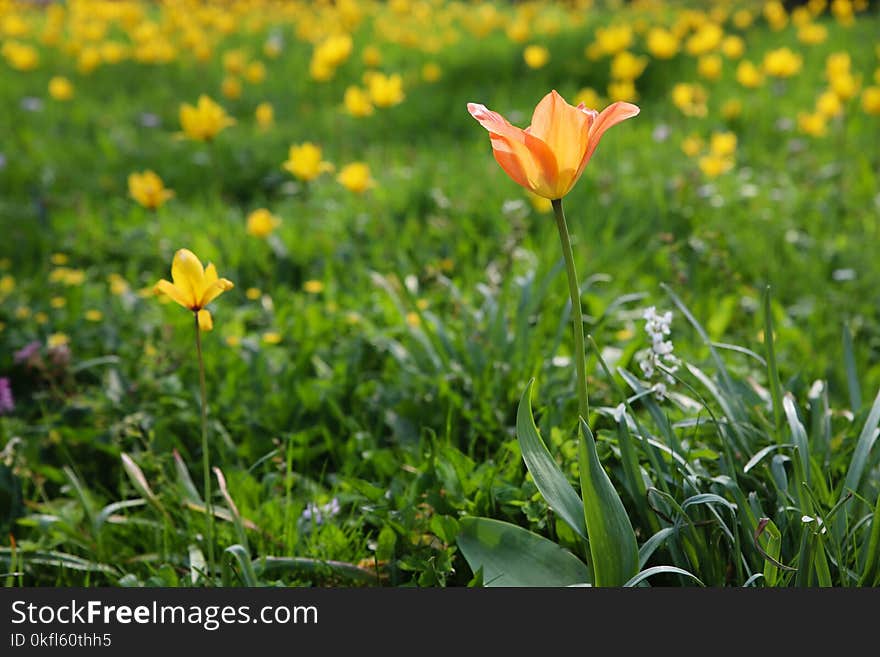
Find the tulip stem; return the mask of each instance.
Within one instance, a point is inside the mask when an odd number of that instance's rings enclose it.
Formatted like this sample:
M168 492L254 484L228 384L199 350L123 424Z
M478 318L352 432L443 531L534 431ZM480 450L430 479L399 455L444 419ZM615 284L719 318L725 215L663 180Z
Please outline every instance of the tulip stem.
M576 369L578 400L579 404L578 408L580 416L587 422L589 415L589 405L587 389L585 349L583 326L583 317L579 284L570 237L563 209L562 198L551 201L561 242L565 261L570 294L572 322L574 331L575 351L574 357Z
M208 554L208 570L206 582L210 582L215 571L213 526L214 522L213 509L211 498L211 487L209 449L207 430L207 402L205 370L201 345L201 332L199 324L198 312L195 312L194 319L196 346L199 368L199 376L201 403L201 430L205 503L206 507L207 525L206 539Z

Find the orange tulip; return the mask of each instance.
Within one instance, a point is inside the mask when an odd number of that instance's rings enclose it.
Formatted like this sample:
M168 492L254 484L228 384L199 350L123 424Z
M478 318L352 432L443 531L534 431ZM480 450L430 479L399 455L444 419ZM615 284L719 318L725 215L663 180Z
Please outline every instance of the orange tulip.
M606 130L624 120L637 115L640 110L636 105L617 101L600 112L588 109L582 103L576 107L569 104L554 90L545 96L534 110L531 126L523 130L512 125L498 113L491 111L481 104L468 103L468 111L489 132L495 160L515 182L541 196L553 200L559 199L566 195L578 180Z

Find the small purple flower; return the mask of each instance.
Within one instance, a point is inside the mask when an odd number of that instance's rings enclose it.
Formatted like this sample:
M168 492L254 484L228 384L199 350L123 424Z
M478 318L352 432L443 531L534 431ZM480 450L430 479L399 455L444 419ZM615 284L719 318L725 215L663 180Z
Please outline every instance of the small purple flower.
M300 518L301 523L311 522L317 525L323 524L325 517L331 517L337 515L340 511L340 505L337 498L333 498L330 502L324 505L320 506L310 501L303 511Z
M15 408L9 377L0 377L0 415L9 414L13 412Z
M42 345L41 341L33 341L14 353L14 362L17 364L25 363L30 364L33 359L38 356Z

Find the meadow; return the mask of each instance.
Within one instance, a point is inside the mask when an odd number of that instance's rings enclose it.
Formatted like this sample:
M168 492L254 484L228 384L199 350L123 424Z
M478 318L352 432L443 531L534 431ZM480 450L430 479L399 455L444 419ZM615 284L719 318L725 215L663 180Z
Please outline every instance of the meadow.
M467 2L416 0L312 2L74 1L42 5L0 0L0 578L6 586L477 586L481 585L880 586L880 268L880 11L868 2ZM550 90L591 110L629 101L641 111L608 131L564 201L587 340L584 365L589 411L580 403L572 304L551 200L518 186L493 158L489 135L467 109L481 103L521 128ZM199 320L158 281L171 279L183 248L220 279Z

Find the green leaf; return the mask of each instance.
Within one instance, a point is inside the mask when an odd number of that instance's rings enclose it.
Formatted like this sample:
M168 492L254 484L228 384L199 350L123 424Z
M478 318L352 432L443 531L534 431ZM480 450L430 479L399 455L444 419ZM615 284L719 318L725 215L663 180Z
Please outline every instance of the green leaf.
M249 554L245 547L239 544L235 544L228 547L223 552L232 555L239 564L241 571L241 575L244 585L248 587L256 587L260 585L255 573L253 567Z
M861 392L856 367L854 352L852 335L850 330L848 324L844 324L843 333L843 353L847 379L847 383L850 400L850 406L853 413L857 413L861 408L862 403Z
M586 525L590 543L590 549L594 578L593 584L597 586L621 586L638 572L638 548L634 532L625 508L617 492L599 460L594 437L584 418L579 418L582 434L579 444L580 475Z
M587 531L583 511L583 503L559 467L543 441L534 422L530 399L534 378L527 385L519 404L517 413L516 432L523 459L538 489L551 509L571 527L582 538L587 539Z
M586 565L567 550L547 539L515 525L493 519L477 517L464 517L460 522L458 546L474 573L482 569L485 586L529 587L566 586L590 582L592 578Z
M871 523L871 531L867 549L864 571L860 583L861 586L877 586L880 582L880 494L878 497Z
M797 457L801 465L804 481L809 485L811 475L809 447L805 429L798 416L794 401L794 397L790 393L786 393L783 402L783 409L789 425L797 452Z
M624 587L634 587L648 578L658 574L667 573L676 574L686 576L696 581L701 586L705 586L701 580L691 573L683 569L672 566L655 566L642 571L623 584Z

